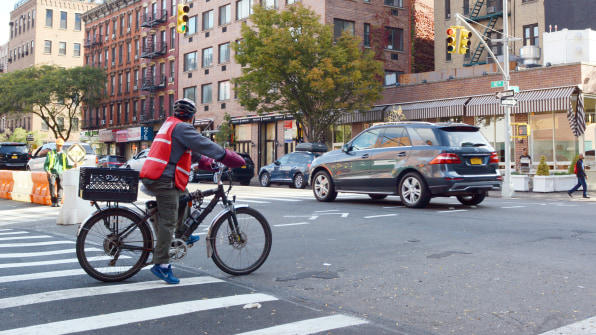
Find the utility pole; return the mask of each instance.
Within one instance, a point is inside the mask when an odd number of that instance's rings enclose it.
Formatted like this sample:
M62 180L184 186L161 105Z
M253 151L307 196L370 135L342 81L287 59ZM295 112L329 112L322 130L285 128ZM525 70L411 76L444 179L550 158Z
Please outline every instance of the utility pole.
M505 156L505 174L502 186L502 198L511 198L515 192L511 180L511 120L510 115L511 109L511 105L505 105L505 114L506 132L504 140ZM508 15L507 0L503 0L503 35L504 57L503 71L504 83L504 91L510 91L509 80L509 54Z

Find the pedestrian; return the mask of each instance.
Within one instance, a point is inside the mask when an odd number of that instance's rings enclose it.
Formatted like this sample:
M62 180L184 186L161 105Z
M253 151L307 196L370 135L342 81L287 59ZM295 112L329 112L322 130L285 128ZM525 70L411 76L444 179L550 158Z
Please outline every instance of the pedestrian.
M522 155L520 157L520 172L523 173L528 173L530 172L531 160L531 156L529 156L527 152L527 148L523 148L522 153Z
M574 168L578 181L577 185L575 185L572 189L567 192L570 197L572 197L572 193L578 190L580 186L583 188L583 198L590 198L587 194L587 186L586 182L587 176L585 172L585 169L583 161L584 156L580 153L577 161Z
M63 179L62 175L65 170L70 168L77 167L78 164L70 165L66 154L62 149L65 141L61 138L57 138L55 142L55 149L48 152L44 165L44 170L46 171L49 184L50 193L51 197L52 207L60 207L61 205L63 194L63 184L62 186Z
M157 238L153 256L154 266L150 269L154 275L170 284L179 284L179 279L174 276L171 269L169 251L174 233L180 237L186 228L178 219L180 195L187 191L191 161L199 161L199 169L206 170L212 170L214 159L231 168L239 167L246 164L243 158L234 152L223 148L200 134L192 124L196 110L195 104L192 100L184 98L176 101L173 106L174 116L169 117L161 127L152 144L147 158L140 172L140 176L145 187L155 194L159 212ZM185 243L192 244L199 240L199 235L192 235Z

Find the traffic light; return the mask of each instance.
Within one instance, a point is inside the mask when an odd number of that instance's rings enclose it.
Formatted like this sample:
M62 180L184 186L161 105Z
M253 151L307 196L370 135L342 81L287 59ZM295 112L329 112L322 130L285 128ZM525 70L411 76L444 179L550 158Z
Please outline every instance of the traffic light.
M471 44L470 38L472 37L472 32L462 27L459 30L459 35L458 52L456 53L462 54L466 54L468 51Z
M447 29L447 52L450 53L455 53L457 48L456 31L456 26L452 26Z
M177 32L179 33L183 33L187 32L187 24L189 19L188 14L188 13L190 9L188 5L180 4L178 4L177 17Z

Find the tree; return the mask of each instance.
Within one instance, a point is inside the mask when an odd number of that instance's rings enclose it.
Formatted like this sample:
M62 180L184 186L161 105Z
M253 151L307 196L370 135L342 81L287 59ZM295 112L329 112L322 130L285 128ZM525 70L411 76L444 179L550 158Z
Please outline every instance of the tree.
M49 65L45 65L37 67L31 67L21 70L8 73L0 77L0 114L11 114L15 115L32 113L42 118L46 123L56 138L61 137L67 141L72 131L76 131L74 119L79 117L81 108L83 104L88 108L93 108L97 106L103 97L107 78L103 69L94 67L77 67L65 69Z
M345 114L365 110L381 97L383 70L382 62L374 60L372 52L365 52L359 47L360 39L346 32L339 38L335 40L330 26L322 24L319 15L297 2L281 11L255 6L249 24L243 24L241 32L242 40L233 44L236 61L242 65L242 75L234 80L240 103L249 111L256 111L260 114L274 112L289 114L304 127L304 135L308 141L325 141L326 131Z

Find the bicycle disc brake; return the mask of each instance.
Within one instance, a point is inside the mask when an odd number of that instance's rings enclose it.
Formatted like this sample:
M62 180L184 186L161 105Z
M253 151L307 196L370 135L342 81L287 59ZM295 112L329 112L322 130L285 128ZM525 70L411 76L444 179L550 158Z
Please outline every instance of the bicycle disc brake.
M183 259L187 254L188 250L188 247L185 242L181 239L175 238L174 240L173 238L169 251L169 256L172 261L179 261Z

